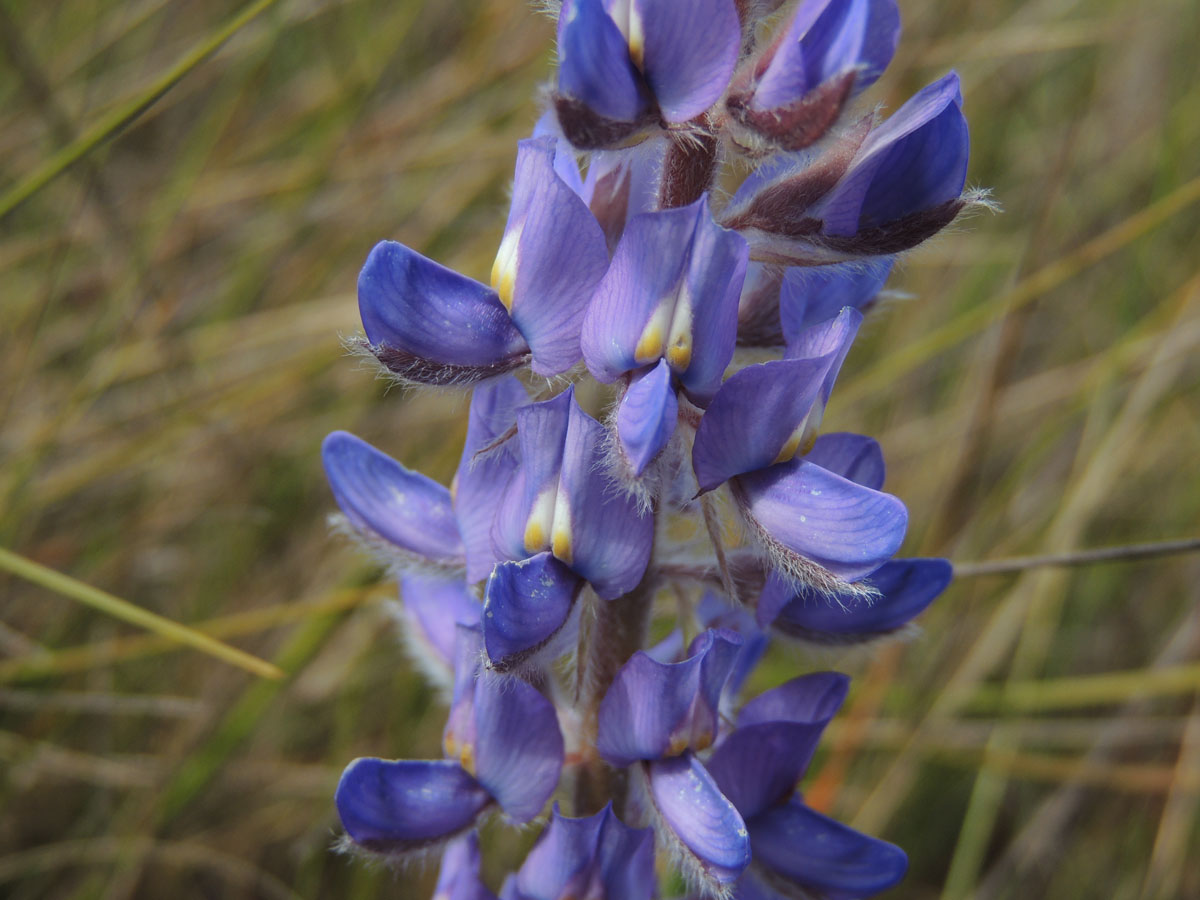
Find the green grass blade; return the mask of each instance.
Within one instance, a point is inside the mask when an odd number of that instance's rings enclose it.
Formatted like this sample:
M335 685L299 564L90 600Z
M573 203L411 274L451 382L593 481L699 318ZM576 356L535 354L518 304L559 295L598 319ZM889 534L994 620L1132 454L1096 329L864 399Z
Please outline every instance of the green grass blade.
M198 650L260 677L275 680L283 677L284 672L274 665L186 626L151 612L75 579L0 547L0 567L20 577L107 614Z
M70 143L48 158L42 165L0 196L0 220L6 216L77 162L101 145L114 137L216 51L225 42L251 21L275 4L279 0L255 0L222 27L195 46L140 94L110 111Z

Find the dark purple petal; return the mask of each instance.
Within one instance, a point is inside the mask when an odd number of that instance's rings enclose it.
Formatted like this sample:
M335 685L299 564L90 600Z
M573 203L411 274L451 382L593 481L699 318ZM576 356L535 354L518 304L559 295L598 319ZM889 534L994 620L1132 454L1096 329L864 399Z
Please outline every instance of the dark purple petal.
M481 812L493 801L487 790L456 763L448 761L395 761L372 758L358 758L342 774L335 795L335 803L344 828L355 843L375 852L392 854L420 850L450 838L472 826Z
M678 415L678 404L669 366L665 360L660 360L657 366L645 373L636 375L621 399L616 418L617 431L623 453L635 475L641 475L652 461L661 451L673 435Z
M401 581L401 591L405 612L411 624L419 633L420 640L429 646L446 666L453 667L455 657L456 625L479 626L482 605L470 592L462 578L446 579L412 576L406 576Z
M632 123L644 118L650 107L642 78L632 63L626 38L607 12L601 0L564 0L559 16L558 31L559 63L557 93L610 120ZM578 147L569 122L562 122L564 132Z
M898 847L860 833L810 809L797 800L782 806L774 806L750 820L751 844L756 865L770 869L808 891L831 900L851 900L875 894L896 885L907 871L907 856Z
M461 564L463 549L452 510L449 490L425 476L407 469L391 458L355 436L339 431L327 436L321 449L326 474L338 505L356 528L367 530L409 554L442 564Z
M804 457L807 461L865 487L877 490L882 488L885 476L885 466L880 445L874 440L865 436L843 432L825 434L818 437L813 447Z
M554 375L566 370L580 360L579 333L586 305L609 262L603 230L582 199L555 171L556 140L548 136L519 142L511 212L492 273L492 283L532 351L532 370L539 375Z
M369 344L384 365L400 376L420 383L443 384L471 383L519 367L528 356L528 346L493 290L442 266L397 243L384 240L372 250L357 280L360 313Z
M793 457L820 422L824 402L861 321L861 314L847 308L835 319L804 332L789 351L789 358L746 367L729 378L720 388L700 422L693 448L693 465L700 489L709 491L734 476L764 468Z
M779 311L783 333L788 344L794 341L803 330L834 317L846 306L862 310L871 302L882 288L892 269L893 259L887 258L858 265L843 265L787 269L779 296Z
M519 464L516 440L507 440L499 446L491 446L515 428L517 409L529 402L525 389L514 376L504 376L478 385L472 395L466 442L454 481L453 504L465 550L468 581L473 583L486 578L498 560L493 550L491 534L496 513L508 484Z
M631 24L626 34L644 34L643 71L665 119L672 123L683 123L697 116L715 103L723 93L736 64L741 44L741 31L733 0L612 0L609 5L614 18L620 23L618 7L627 7ZM637 38L630 40L631 53L637 61ZM636 28L631 22L640 19Z
M735 632L707 630L694 640L688 658L678 663L660 663L642 651L636 652L618 672L599 708L597 750L611 764L622 768L638 760L651 760L679 754L688 748L701 749L710 745L717 733L719 697L742 641Z
M721 886L733 882L750 861L750 845L746 826L732 803L721 793L712 777L689 752L683 756L647 763L646 768L651 799L664 824L704 878Z
M496 900L495 895L487 889L479 877L481 860L477 835L472 832L451 842L444 851L434 895L437 900Z
M832 672L802 676L764 694L747 704L739 717L737 729L721 741L706 765L724 794L747 820L771 805L791 795L808 766L824 729L842 703L848 687L848 677Z
M474 707L476 720L475 776L499 803L511 819L519 823L528 821L540 813L557 786L563 763L564 746L554 705L533 687L520 679L482 671L476 682Z
M847 236L941 206L960 197L965 182L969 150L968 126L961 110L962 98L957 74L953 72L923 89L866 138L846 175L822 203L819 214L826 234Z
M895 496L865 488L804 460L795 460L738 477L735 489L737 500L769 550L778 553L776 565L786 565L794 559L793 577L803 579L804 561L812 562L845 582L857 581L875 571L897 551L903 539L907 522L907 510Z
M879 78L894 54L900 30L899 13L893 0L808 0L798 8L778 49L758 81L753 100L755 108L766 109L789 105L825 81L851 70L855 73L853 94L859 93Z
M654 893L654 843L652 830L628 828L612 812L611 804L597 814L586 818L561 817L556 807L547 827L529 853L512 883L510 900L566 900L585 897L597 900L650 900Z
M581 585L580 579L549 553L543 552L525 560L497 564L487 584L483 609L482 627L485 647L492 665L499 670L507 670L544 651L557 646L557 638L568 621Z
M762 596L769 597L768 608L775 609L773 624L783 633L815 643L843 643L867 640L894 632L925 610L948 586L952 578L952 569L948 561L940 559L907 559L887 562L870 576L869 583L880 593L876 598L849 597L831 600L803 589L797 591L775 576L769 579Z

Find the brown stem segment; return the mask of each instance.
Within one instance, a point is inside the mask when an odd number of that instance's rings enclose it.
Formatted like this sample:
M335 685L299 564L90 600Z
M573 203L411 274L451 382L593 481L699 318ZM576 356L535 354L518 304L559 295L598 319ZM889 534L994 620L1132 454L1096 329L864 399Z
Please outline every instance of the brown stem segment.
M587 816L599 812L611 798L618 816L624 816L627 787L626 772L613 769L596 754L595 748L598 730L598 709L618 671L636 651L643 648L648 632L655 578L647 577L629 593L610 601L602 600L590 591L586 591L584 618L581 624L576 683L577 707L582 713L582 759L577 769L572 800L573 816Z

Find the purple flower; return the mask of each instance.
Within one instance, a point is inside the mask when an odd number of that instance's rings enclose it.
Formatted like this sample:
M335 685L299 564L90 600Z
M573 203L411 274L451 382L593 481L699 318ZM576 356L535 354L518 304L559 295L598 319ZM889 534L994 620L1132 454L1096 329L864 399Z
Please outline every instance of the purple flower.
M821 454L809 459L806 452L817 449L813 439L838 371L862 318L856 310L846 309L835 319L802 332L789 347L784 359L745 368L730 378L714 398L697 431L693 451L693 465L700 490L709 491L728 481L737 507L772 560L788 578L823 593L836 592L871 573L894 554L903 540L908 513L899 499L860 484L838 473L845 460L839 455L831 461Z
M522 462L508 486L497 511L492 533L494 549L500 557L517 561L547 551L571 571L588 581L601 597L610 599L632 590L641 579L649 560L653 531L652 519L615 491L609 478L600 470L605 436L603 426L586 414L575 401L573 387L549 401L527 405L517 412L517 432Z
M917 93L885 122L872 128L869 117L848 130L816 157L786 156L752 174L737 192L721 223L742 232L749 242L754 259L788 265L814 265L903 252L928 238L953 220L968 202L963 195L970 146L958 77L953 72Z
M900 31L899 14L894 0L805 0L797 9L787 27L761 53L746 64L734 80L726 105L734 119L752 135L782 150L797 151L818 141L836 121L848 101L877 81L894 54Z
M508 669L533 656L559 648L571 632L568 626L576 597L585 580L603 599L612 599L631 590L640 582L649 561L653 538L653 519L631 499L618 491L602 468L605 428L581 410L571 388L551 400L526 406L516 412L520 463L498 500L492 527L493 551L504 561L495 567L485 590L484 639L492 664Z
M510 216L492 271L491 288L454 272L395 242L381 242L371 253L359 277L360 312L370 349L385 367L403 381L437 385L470 384L529 364L538 375L553 375L567 370L579 359L578 334L587 300L608 264L604 233L577 193L555 171L555 139L544 137L520 142Z
M736 335L737 305L747 263L748 248L740 236L714 224L705 197L687 206L634 217L625 231L609 269L597 287L583 323L580 346L589 369L596 378L607 383L634 372L618 410L617 423L621 447L633 473L640 475L666 444L674 430L676 381L696 405L705 406L719 386L722 375L732 357Z
M433 762L358 758L343 772L334 800L350 841L377 854L402 855L442 843L473 827L483 812L496 803L516 822L527 822L540 812L557 784L563 761L563 742L553 705L532 686L520 680L491 673L480 667L481 649L479 631L459 625L455 689L451 713L443 739L448 759Z
M741 813L749 833L754 860L738 882L736 895L742 898L787 898L802 893L839 900L866 896L891 887L903 877L908 861L900 848L859 833L808 808L794 793L796 783L804 776L822 732L844 700L849 679L837 673L825 672L799 677L748 702L739 715L736 728L717 747L708 761L709 771L723 793Z
M501 892L501 900L646 900L655 896L654 843L652 830L630 828L619 820L609 804L600 813L584 818L561 817L556 806L549 823L517 873L507 879Z
M562 131L576 148L603 149L617 146L661 122L668 125L685 123L705 112L722 96L736 63L742 38L733 0L563 0L558 27L559 69L554 101Z
M737 877L750 860L745 825L729 800L725 798L695 753L711 745L719 730L719 699L743 641L735 632L708 630L693 640L688 659L672 664L661 663L639 651L620 670L599 708L599 728L596 747L603 758L617 767L633 766L644 782L646 798L659 823L659 834L677 851L692 875L718 892Z

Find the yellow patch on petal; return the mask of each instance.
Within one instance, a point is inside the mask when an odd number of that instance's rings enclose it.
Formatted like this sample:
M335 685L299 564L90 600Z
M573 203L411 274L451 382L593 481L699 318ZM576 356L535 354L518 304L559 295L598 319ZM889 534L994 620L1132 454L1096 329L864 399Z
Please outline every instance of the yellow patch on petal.
M495 289L507 311L512 312L519 253L518 247L523 224L512 228L505 234L497 253L491 272L491 286Z

